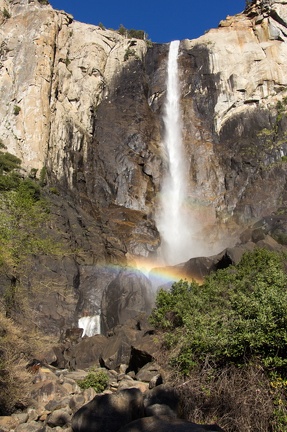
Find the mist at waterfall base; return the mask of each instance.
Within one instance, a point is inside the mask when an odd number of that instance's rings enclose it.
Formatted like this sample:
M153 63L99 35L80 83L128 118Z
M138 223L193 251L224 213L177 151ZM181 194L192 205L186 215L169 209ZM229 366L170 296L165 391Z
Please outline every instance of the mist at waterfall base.
M180 41L174 41L170 43L167 68L166 99L163 119L165 132L163 146L167 163L167 170L163 182L159 200L159 209L156 216L156 222L161 238L162 243L160 253L165 264L170 265L174 265L186 261L200 252L200 248L195 236L197 229L197 224L192 214L188 211L187 200L187 190L188 168L187 162L182 141L182 126L180 104L180 100L181 92L179 78L178 58Z

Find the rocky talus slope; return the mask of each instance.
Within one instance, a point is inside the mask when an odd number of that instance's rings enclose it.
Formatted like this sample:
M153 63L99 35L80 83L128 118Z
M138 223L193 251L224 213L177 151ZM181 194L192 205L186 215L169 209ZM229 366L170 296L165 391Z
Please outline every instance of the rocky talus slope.
M93 387L82 389L80 383L90 375L89 370L78 369L74 371L54 367L48 364L43 365L40 361L35 359L28 365L31 376L30 394L28 407L24 411L20 409L10 416L0 416L0 432L62 432L115 432L120 431L131 432L135 431L151 432L155 430L162 431L179 431L202 432L206 430L213 431L222 431L221 427L214 425L201 425L185 421L180 419L180 400L175 388L164 383L164 372L154 360L146 363L143 367L132 370L131 365L121 364L117 370L94 368L95 373L103 373L107 378L106 389L97 395Z

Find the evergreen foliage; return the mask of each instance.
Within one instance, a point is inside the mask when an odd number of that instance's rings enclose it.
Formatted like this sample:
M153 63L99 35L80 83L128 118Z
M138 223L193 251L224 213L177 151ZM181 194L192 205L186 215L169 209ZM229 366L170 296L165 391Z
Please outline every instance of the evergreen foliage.
M11 18L11 14L9 12L5 7L2 12L5 19L7 19Z
M132 38L146 40L148 35L146 34L144 30L127 29L121 24L118 30L117 31L119 34L127 38Z
M46 223L49 218L49 208L47 200L43 198L42 193L41 186L44 182L44 174L41 183L36 178L37 170L32 169L28 177L20 176L21 160L7 151L2 142L0 144L0 184L0 275L4 275L7 280L7 286L4 293L4 304L8 315L20 302L21 278L25 269L29 264L31 257L38 254L56 254L61 250L61 246L53 241L46 227ZM4 289L2 285L2 294Z
M158 293L156 304L151 316L151 322L162 331L164 353L176 374L179 370L185 381L178 389L185 417L191 421L204 422L217 422L224 430L238 432L246 430L278 432L287 431L287 293L286 254L258 248L245 254L238 265L219 270L208 277L201 286L195 282L182 281L175 283L169 292L162 290Z
M94 389L96 393L100 393L104 391L107 388L109 380L108 376L106 372L100 369L94 369L96 370L91 370L85 378L77 382L80 388L83 389L93 388Z
M209 276L201 286L194 282L190 283L184 281L174 284L170 292L160 290L151 318L152 323L165 331L165 345L175 353L171 359L171 363L178 366L184 374L188 374L193 367L203 364L208 359L217 367L222 367L233 362L237 366L258 361L268 370L276 370L281 372L287 364L287 277L284 267L285 255L257 248L254 252L246 253L239 264L217 272Z

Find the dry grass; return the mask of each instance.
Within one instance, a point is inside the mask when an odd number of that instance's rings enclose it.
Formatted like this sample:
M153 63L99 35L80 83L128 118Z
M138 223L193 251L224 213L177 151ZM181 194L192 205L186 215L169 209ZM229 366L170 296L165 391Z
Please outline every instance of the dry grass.
M184 418L197 423L216 423L220 426L227 432L269 432L277 429L272 427L273 417L274 403L269 381L261 368L253 366L240 369L234 367L230 367L223 370L217 375L214 375L214 370L208 369L200 373L194 373L187 382L182 383L177 386L177 390L181 401L182 415Z
M21 328L14 323L11 319L5 317L3 311L0 311L0 415L6 415L11 413L18 407L25 407L29 402L29 396L31 388L32 376L28 372L26 368L27 363L33 356L33 352L41 352L42 349L47 349L47 343L52 342L38 335L27 332L27 329Z
M207 362L202 370L194 370L185 381L176 369L168 367L170 355L174 356L177 353L168 351L164 349L159 349L156 360L162 367L165 372L165 381L175 387L180 400L181 412L181 418L200 424L217 424L227 432L287 432L287 379L275 378L272 382L262 367L256 365L240 367L228 366L222 370L217 370ZM156 337L159 345L163 342L161 332Z

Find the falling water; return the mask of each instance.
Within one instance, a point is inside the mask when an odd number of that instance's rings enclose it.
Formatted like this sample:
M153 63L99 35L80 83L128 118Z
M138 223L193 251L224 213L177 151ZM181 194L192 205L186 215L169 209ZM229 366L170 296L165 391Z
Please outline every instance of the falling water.
M100 319L100 315L98 314L99 315L90 316L86 316L79 318L78 323L78 327L83 329L82 337L86 336L90 337L96 334L100 334L101 332Z
M157 226L161 235L162 243L161 251L166 264L175 264L186 260L190 258L189 250L190 248L188 223L184 208L184 200L186 196L186 184L187 172L182 141L182 130L180 106L180 89L178 69L178 63L179 41L174 41L170 43L168 60L167 77L167 86L166 99L163 119L165 128L164 145L167 154L168 164L168 171L164 179L161 192L160 203L160 209L157 219Z

